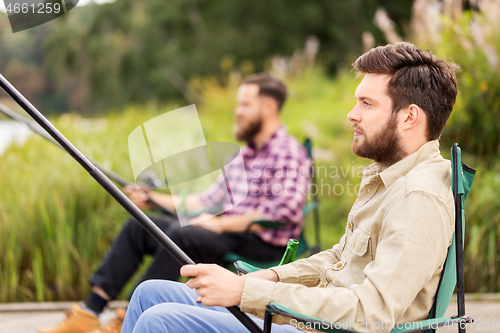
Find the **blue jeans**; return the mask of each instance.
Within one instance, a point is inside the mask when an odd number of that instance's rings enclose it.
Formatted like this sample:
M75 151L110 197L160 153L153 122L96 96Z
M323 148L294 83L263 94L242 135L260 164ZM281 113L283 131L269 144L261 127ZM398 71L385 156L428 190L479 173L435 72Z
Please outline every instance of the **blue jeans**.
M209 307L197 302L198 295L184 284L165 280L149 280L140 284L132 296L123 325L121 333L173 333L196 332L225 332L229 333L240 332L248 332L244 326L225 308L219 307ZM296 333L301 331L291 326L273 324L273 333ZM250 316L259 326L263 328L263 320Z

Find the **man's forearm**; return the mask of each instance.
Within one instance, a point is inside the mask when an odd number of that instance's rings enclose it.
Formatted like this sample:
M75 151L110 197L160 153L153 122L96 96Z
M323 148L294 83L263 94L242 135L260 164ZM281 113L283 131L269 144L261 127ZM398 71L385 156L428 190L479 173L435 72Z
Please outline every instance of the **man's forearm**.
M246 231L249 225L253 222L262 218L262 214L258 211L254 211L254 212L246 214L241 215L223 216L219 218L219 222L222 228L226 232L242 232ZM255 227L254 232L259 230L258 226Z
M279 280L279 278L276 272L270 269L264 269L257 271L246 274L247 277L255 277L267 280L274 282L278 282Z
M152 201L153 201L160 206L170 211L175 211L174 196L167 194L166 194L150 191L148 194Z
M175 211L177 206L178 208L181 204L183 199L177 195L172 195L155 192L151 191L149 194L150 198L156 203L165 208L171 211ZM202 206L200 201L198 195L192 194L185 197L184 208L187 211L194 211L201 210Z

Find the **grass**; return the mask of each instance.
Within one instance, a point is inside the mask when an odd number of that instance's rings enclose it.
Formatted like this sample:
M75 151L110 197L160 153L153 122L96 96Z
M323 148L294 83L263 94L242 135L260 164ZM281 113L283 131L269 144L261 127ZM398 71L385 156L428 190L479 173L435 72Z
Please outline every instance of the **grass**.
M12 145L1 158L0 169L0 247L2 251L0 271L0 301L55 300L78 299L88 292L88 279L127 216L126 212L65 152L37 136L32 136L23 147ZM128 178L132 179L128 161L127 136L134 127L152 116L151 110L131 108L120 114L109 115L104 122L100 120L87 121L75 115L66 115L54 121L55 125L84 153ZM89 128L101 128L90 132Z
M128 215L72 158L59 148L33 135L22 148L13 144L0 159L0 302L21 301L72 300L84 298L89 291L88 278L97 266ZM369 161L356 158L350 150L352 134L346 115L354 104L353 94L359 81L352 73L342 72L334 79L328 78L318 68L286 81L290 89L290 97L282 113L282 118L291 133L301 140L307 136L313 138L316 171L321 194L320 212L322 245L324 249L334 245L342 235L349 210L356 198L356 186L360 181L360 171ZM466 284L468 291L496 292L500 290L497 274L500 264L495 255L499 249L499 217L500 175L495 170L482 167L479 161L464 153L464 161L478 167L478 175L467 202ZM129 133L136 127L155 116L182 106L149 104L144 106L132 106L95 119L83 119L74 114L66 114L52 121L83 153L132 181L127 143ZM210 79L193 79L193 83L201 92L201 102L197 106L207 141L233 141L231 134L232 115L238 81L229 81L225 89ZM122 297L127 295L134 286L133 280L125 288ZM449 143L443 143L443 155L449 156ZM306 231L311 229L312 221L307 220ZM312 243L313 233L308 232L307 237Z

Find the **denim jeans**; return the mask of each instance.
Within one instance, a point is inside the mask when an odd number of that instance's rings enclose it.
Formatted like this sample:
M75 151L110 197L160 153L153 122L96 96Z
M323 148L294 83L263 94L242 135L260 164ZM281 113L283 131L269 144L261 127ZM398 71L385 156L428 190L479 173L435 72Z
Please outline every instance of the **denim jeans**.
M249 332L226 308L218 307L209 307L197 302L198 295L183 283L163 280L150 280L141 283L134 293L130 302L121 333L168 333L203 332L225 332L229 333L242 332ZM273 324L272 333L296 333L301 331L291 326ZM250 316L259 326L263 328L263 320Z

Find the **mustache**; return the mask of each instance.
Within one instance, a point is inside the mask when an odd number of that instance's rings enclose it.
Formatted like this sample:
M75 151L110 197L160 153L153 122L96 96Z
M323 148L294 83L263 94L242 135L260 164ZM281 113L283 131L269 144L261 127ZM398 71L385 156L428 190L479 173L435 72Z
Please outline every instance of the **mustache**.
M363 130L364 132L363 128L357 125L353 124L352 126L353 130L363 133L364 133Z

